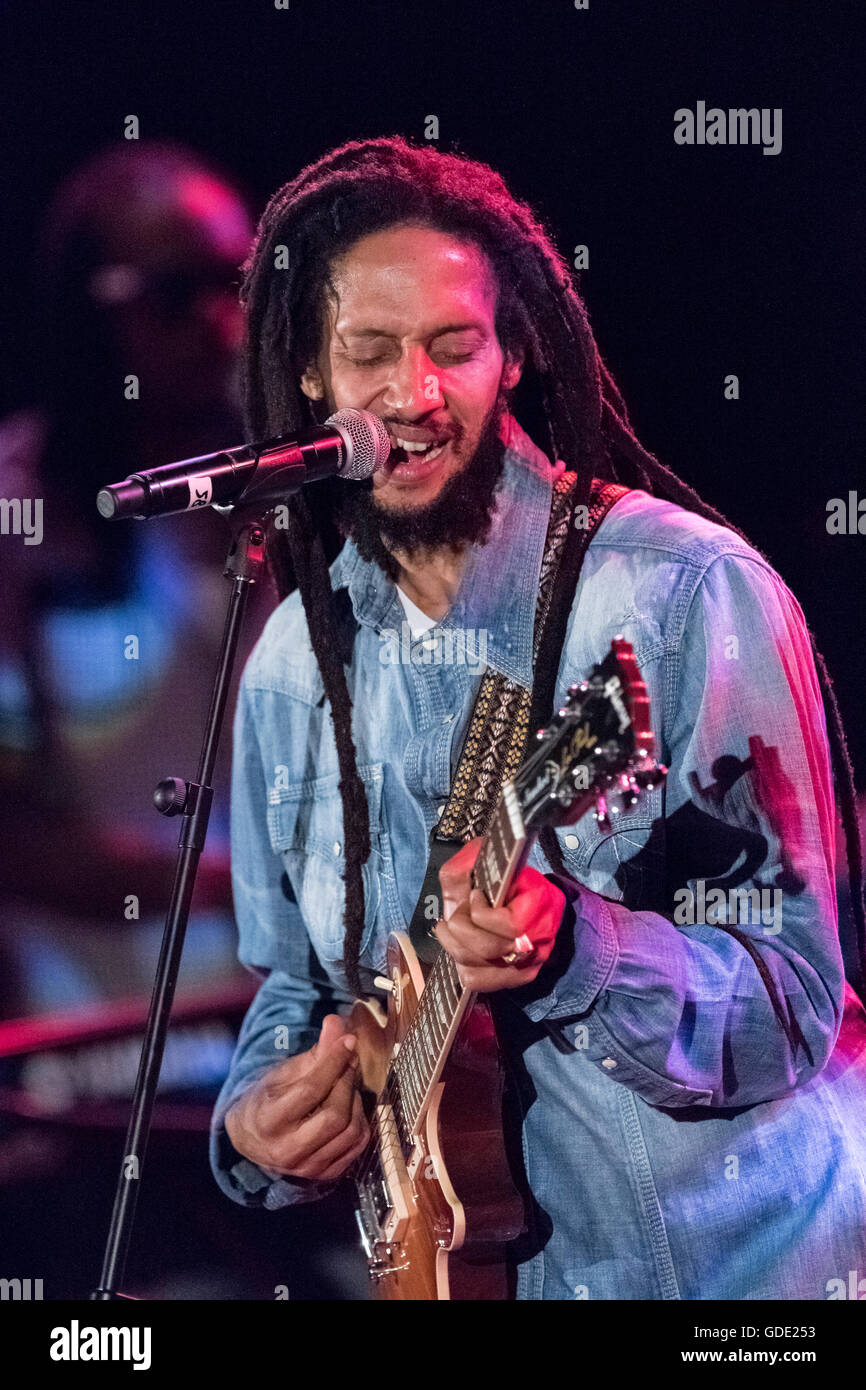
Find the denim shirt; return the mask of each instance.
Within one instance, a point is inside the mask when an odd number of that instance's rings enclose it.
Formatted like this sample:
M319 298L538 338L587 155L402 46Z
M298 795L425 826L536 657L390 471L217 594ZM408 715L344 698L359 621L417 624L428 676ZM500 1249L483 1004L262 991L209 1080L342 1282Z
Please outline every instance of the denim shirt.
M648 690L659 755L670 769L667 781L604 829L591 814L557 832L568 877L557 878L568 900L555 951L533 984L492 997L507 1066L521 1103L523 1160L532 1203L530 1231L514 1248L520 1299L824 1299L866 1279L866 1015L844 979L837 929L834 878L835 811L823 709L803 615L794 597L763 558L732 531L634 490L611 509L587 549L561 658L556 702L603 657L618 632L630 640ZM276 1061L313 1046L324 1014L351 1006L343 964L343 831L335 739L298 594L276 608L246 666L236 707L231 815L234 887L240 960L261 978L214 1114L210 1159L219 1187L237 1202L274 1208L317 1197L329 1188L264 1172L234 1151L222 1124L229 1105ZM366 909L361 961L365 983L383 970L388 932L406 929L423 879L430 831L444 803L484 664L531 685L534 607L555 469L512 420L488 542L471 548L456 600L443 620L413 643L394 585L348 541L330 571L345 623L354 740L370 813L371 851L363 872ZM753 956L724 923L748 939L777 987L781 1021ZM537 845L529 861L544 874L551 869Z

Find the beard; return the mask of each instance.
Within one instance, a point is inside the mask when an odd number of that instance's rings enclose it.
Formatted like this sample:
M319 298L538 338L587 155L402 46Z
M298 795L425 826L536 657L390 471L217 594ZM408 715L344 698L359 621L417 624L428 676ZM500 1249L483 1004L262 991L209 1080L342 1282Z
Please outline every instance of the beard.
M508 409L507 397L501 390L483 425L474 452L444 484L436 498L425 506L403 509L388 508L377 504L371 478L358 483L347 483L334 477L323 484L329 495L323 499L337 529L345 537L352 538L363 560L375 562L393 581L401 571L393 552L416 556L440 549L460 549L471 544L484 544L488 538L498 484L501 479L506 449L501 437L501 422ZM453 442L459 447L463 436L459 433Z

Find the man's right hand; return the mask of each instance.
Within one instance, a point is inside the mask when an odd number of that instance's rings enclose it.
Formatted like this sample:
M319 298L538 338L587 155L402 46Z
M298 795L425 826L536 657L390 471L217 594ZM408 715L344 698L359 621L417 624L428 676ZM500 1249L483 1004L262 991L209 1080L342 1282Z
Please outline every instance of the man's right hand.
M276 1065L246 1091L225 1115L225 1128L235 1150L263 1169L293 1177L322 1181L336 1180L364 1150L370 1135L359 1092L360 1070L355 1037L340 1015L325 1016L318 1041L313 1048Z

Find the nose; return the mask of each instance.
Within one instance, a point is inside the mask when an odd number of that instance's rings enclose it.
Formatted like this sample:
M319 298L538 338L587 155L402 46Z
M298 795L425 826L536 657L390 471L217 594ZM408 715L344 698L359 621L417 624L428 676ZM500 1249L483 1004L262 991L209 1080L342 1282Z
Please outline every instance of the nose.
M422 345L416 344L405 347L392 371L382 398L383 408L407 419L427 414L444 403L438 372Z

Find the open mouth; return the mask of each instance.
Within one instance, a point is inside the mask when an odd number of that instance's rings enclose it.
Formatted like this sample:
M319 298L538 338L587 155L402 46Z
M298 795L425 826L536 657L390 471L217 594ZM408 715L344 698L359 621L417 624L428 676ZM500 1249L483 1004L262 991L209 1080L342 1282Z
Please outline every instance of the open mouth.
M423 463L432 463L443 451L448 441L447 439L423 441L411 441L398 436L393 444L389 461L389 466L393 468L406 464L419 465Z

